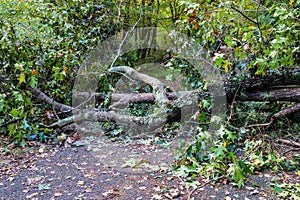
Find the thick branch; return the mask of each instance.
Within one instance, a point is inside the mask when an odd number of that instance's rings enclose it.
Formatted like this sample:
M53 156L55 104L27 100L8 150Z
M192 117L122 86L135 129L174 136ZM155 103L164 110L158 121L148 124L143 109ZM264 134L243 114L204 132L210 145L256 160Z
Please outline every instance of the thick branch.
M112 101L117 102L120 104L139 103L155 103L155 95L152 93L140 93L136 94L134 93L130 94L126 93L110 93L109 97ZM75 96L84 96L82 97L94 96L96 101L99 102L104 101L107 96L101 93L78 92L77 92L74 93ZM169 101L170 100L174 100L182 96L192 93L191 91L179 91L177 92L167 92L165 93ZM199 95L199 100L202 100L205 95L205 97L209 96L209 92L204 92L200 94Z
M283 139L278 139L277 141L282 143L297 147L300 147L300 143L293 141L291 141Z
M187 110L189 111L181 113L185 109L193 108L194 105L197 99L197 95L195 95L195 92L191 92L186 95L180 97L176 100L172 102L172 103L160 108L157 112L150 115L146 117L140 117L130 116L125 114L117 113L112 111L108 112L99 112L88 110L78 110L78 114L69 117L56 122L49 126L50 128L59 127L63 127L68 125L74 122L79 123L79 124L85 121L90 121L95 122L99 121L104 122L116 122L117 124L136 131L137 132L143 131L145 129L153 131L167 123L173 122L180 119L180 117L189 117L189 115L193 115L192 110ZM182 113L185 116L181 116Z
M249 93L259 91L265 91L269 89L275 88L279 86L289 86L293 85L297 87L300 87L300 81L299 77L297 77L296 73L300 73L300 69L299 67L296 67L292 68L282 68L275 71L270 72L269 71L265 77L258 76L254 76L248 77L244 80L240 82L235 80L235 76L224 76L225 90L226 90L227 98L228 102L231 102L233 99L237 89L240 84L240 91L241 91L245 93Z
M261 91L244 93L236 97L236 100L245 101L283 101L300 102L300 88L289 88L287 89L280 89L265 91Z
M263 91L253 92L245 92L241 94L237 95L235 100L240 101L283 101L300 102L300 88L290 88L286 89L280 89ZM155 95L151 93L126 94L115 93L111 93L110 98L111 100L118 103L118 105L125 105L131 103L155 103ZM188 95L193 92L189 91L179 91L177 92L167 92L165 93L167 97L170 101L175 100L182 96ZM96 101L98 102L105 101L106 95L99 93L94 93L76 92L75 95L82 96L95 96ZM198 99L199 101L206 97L210 96L209 92L203 92L198 94Z
M272 116L272 121L273 121L279 118L282 118L294 113L300 112L300 103L298 103L281 111L277 113Z
M160 106L166 105L168 103L168 99L164 91L164 84L159 80L158 79L145 74L140 73L135 70L134 69L127 66L117 66L119 67L115 67L108 70L111 72L121 72L125 73L135 80L139 80L152 86L152 88L153 88L156 101Z
M72 109L72 107L62 104L58 102L51 98L41 91L39 89L35 88L30 88L32 89L29 89L33 96L40 102L44 102L48 104L53 106L54 109L59 110L63 112L71 111Z

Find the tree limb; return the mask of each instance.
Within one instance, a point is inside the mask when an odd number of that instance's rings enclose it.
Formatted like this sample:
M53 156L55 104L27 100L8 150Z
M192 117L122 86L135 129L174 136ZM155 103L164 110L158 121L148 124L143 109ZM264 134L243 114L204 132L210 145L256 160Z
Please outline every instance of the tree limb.
M53 106L53 108L59 110L63 112L68 112L72 110L73 108L64 104L62 104L56 101L48 96L43 92L36 88L30 88L29 90L36 99L40 102L44 102L48 104Z
M119 67L115 67L108 70L111 72L123 72L130 76L132 78L136 80L139 80L152 86L152 87L154 91L154 95L157 103L161 106L165 105L168 103L168 99L164 91L164 84L158 79L145 74L140 73L133 69L133 68L126 66L117 66Z
M297 147L300 147L300 143L293 141L291 141L283 139L278 139L277 141L285 144Z
M121 51L124 44L129 34L133 32L140 21L142 14L141 10L140 13L140 14L139 18L130 31L126 32L126 33L121 43L117 52L117 54L114 59L112 63L111 64L111 68L112 68L117 60L121 55Z
M288 89L283 88L281 89L272 89L264 91L248 92L243 93L236 97L238 98L235 99L242 101L283 101L300 102L300 88L286 88Z
M224 83L228 102L232 102L233 99L237 89L241 84L240 91L245 93L249 93L259 91L265 91L269 89L275 88L279 86L281 87L284 86L289 86L293 85L295 87L300 87L300 78L298 78L296 74L300 72L300 68L298 67L293 67L291 68L282 68L266 73L268 74L264 77L258 76L250 76L241 81L236 81L235 79L236 77L232 75L233 76L224 76Z
M296 103L298 104L294 104L294 105L283 110L273 115L271 119L273 121L277 119L282 118L294 113L300 112L300 103Z

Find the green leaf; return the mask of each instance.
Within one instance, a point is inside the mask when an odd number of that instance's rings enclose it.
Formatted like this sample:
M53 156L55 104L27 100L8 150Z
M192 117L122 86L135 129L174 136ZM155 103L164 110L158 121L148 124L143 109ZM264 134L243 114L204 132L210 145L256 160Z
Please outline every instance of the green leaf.
M32 130L32 128L30 124L29 124L27 120L24 119L23 122L23 129L26 130Z
M276 185L275 184L274 189L275 191L281 193L283 190L284 192L284 189Z
M30 76L29 79L29 85L31 88L35 88L37 86L38 80L36 76Z
M298 79L300 79L300 72L296 72L296 74L295 74Z
M213 149L213 151L216 157L224 157L225 155L226 148L222 145L218 145L217 147Z
M50 188L51 184L49 183L47 184L39 184L38 186L38 190L49 190L51 187Z
M18 117L20 113L21 112L17 110L19 109L13 108L10 113L11 114L15 117Z
M274 17L279 17L277 16L283 15L287 13L287 10L286 9L281 7L277 7L275 12L274 13Z
M232 36L226 36L224 40L226 44L228 47L232 47L236 45L237 44L234 37L233 39Z
M23 83L24 81L25 83L25 77L26 77L24 73L21 73L19 77L19 84Z
M285 43L289 40L288 39L284 37L278 37L270 42L273 44L284 43Z

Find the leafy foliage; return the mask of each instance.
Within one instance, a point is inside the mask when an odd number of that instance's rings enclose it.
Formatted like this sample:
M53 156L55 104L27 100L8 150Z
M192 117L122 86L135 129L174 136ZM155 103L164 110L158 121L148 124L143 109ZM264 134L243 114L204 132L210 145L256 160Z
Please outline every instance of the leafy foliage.
M299 2L281 3L267 1L262 5L258 5L249 0L243 0L237 4L233 1L214 1L210 4L204 3L183 2L187 6L185 18L177 21L177 26L199 40L204 47L209 48L214 55L217 63L225 72L236 70L236 66L243 68L254 69L255 75L265 75L266 70L272 70L281 66L288 67L299 64L299 33L299 6ZM249 45L248 50L243 48L244 45ZM225 52L225 46L227 51Z
M2 133L8 131L10 136L15 140L19 141L24 141L26 135L37 134L41 134L46 131L38 125L43 121L51 119L55 116L52 110L45 111L38 106L34 106L32 100L32 94L26 89L37 87L44 91L53 98L63 103L70 104L70 96L69 92L72 88L72 83L80 63L84 57L85 53L91 49L102 39L107 37L114 32L117 28L109 18L110 13L104 8L114 5L100 1L91 1L87 3L79 1L66 1L68 2L56 1L35 2L27 1L9 1L0 6L1 45L0 58L1 85L0 114L1 118L0 123L10 122L8 129L1 129ZM104 21L111 26L105 27Z
M213 1L209 3L204 1L190 2L181 2L186 8L184 17L176 21L177 29L185 31L189 35L197 39L205 48L210 50L209 56L213 56L216 65L225 73L238 74L235 78L241 81L250 75L265 76L267 71L271 71L279 68L299 65L299 33L299 18L299 2L292 1L288 3L265 1L262 6L246 0L238 3L234 1ZM200 128L197 136L193 143L188 146L180 158L185 167L181 166L177 168L179 174L186 175L200 174L214 178L224 175L235 182L239 187L244 184L244 180L247 175L266 168L272 169L276 171L285 167L290 160L277 154L268 143L258 140L253 141L249 136L258 134L255 128L247 128L248 124L253 124L268 120L271 112L279 112L285 105L281 103L254 103L244 105L239 104L234 106L236 115L232 123L240 129L231 129L232 124L228 123L225 128L220 129L216 135L212 136ZM278 125L280 130L293 130L297 133L299 129L296 123L292 123L288 127L279 121ZM276 135L271 131L272 136ZM243 153L239 153L241 148Z

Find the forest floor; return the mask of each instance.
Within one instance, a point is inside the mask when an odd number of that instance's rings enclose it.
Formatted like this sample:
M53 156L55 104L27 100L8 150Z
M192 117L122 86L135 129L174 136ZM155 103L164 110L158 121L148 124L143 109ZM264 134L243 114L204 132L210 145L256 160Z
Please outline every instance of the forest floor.
M32 147L27 147L21 148L8 145L8 140L0 136L0 200L33 199L121 199L127 200L162 199L188 199L189 194L194 188L188 185L183 180L172 172L171 167L174 164L173 157L168 149L153 145L149 145L133 143L115 142L92 137L86 137L75 143L77 146L61 145L47 145L35 142L31 142ZM192 194L190 199L238 199L246 200L267 199L279 199L271 188L270 185L272 181L287 180L291 182L300 182L292 174L287 172L279 174L268 172L262 172L250 176L247 181L245 186L239 189L233 183L226 183L221 178L219 181L206 184L207 180L202 178L193 178L198 181L197 188Z

